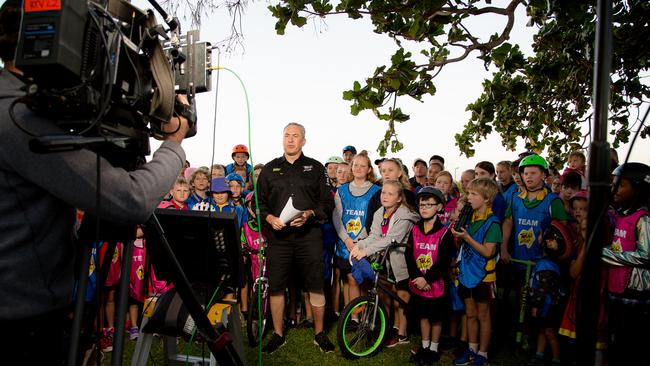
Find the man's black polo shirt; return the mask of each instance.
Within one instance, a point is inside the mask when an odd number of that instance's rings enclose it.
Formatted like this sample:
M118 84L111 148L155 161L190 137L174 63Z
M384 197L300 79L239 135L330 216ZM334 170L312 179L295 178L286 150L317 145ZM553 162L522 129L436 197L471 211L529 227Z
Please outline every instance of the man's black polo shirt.
M313 210L318 221L327 219L334 207L334 202L326 183L325 167L317 160L307 157L301 153L300 157L292 164L287 161L284 156L275 159L265 165L259 177L258 182L259 208L262 221L270 214L278 218L289 198L292 197L294 206L300 210ZM307 224L315 225L315 218L310 218Z

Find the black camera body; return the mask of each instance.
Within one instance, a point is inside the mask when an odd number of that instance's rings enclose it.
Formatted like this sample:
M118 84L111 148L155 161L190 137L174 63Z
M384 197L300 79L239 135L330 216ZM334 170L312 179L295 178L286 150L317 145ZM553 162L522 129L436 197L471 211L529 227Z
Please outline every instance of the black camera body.
M16 66L33 80L23 101L33 110L44 114L73 136L118 138L120 142L119 148L141 156L149 154L148 136L163 137L162 126L176 114L188 117L191 123L197 121L193 98L195 92L210 91L210 44L206 42L199 43L197 30L181 36L177 19L167 30L157 23L152 10L143 11L124 0L25 0L16 55ZM192 105L188 108L176 104L175 93L187 93ZM155 1L150 0L156 9L164 12ZM195 124L188 137L196 133Z
M460 211L458 219L454 225L454 230L459 231L461 231L464 227L465 229L471 220L473 212L472 206L468 203L466 203Z

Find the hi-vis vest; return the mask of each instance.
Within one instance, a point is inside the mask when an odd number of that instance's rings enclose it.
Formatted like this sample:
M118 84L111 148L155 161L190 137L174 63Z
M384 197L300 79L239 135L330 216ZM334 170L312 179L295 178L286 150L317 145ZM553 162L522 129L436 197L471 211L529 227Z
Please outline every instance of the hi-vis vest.
M375 193L381 189L379 186L373 184L366 193L360 196L354 196L350 191L349 186L350 182L339 187L338 192L342 205L342 222L345 227L347 233L351 239L357 238L364 228L367 216L373 213L367 213L370 200ZM350 253L342 240L338 239L336 246L336 256L347 259Z
M488 260L496 257L498 250L496 250L494 256L489 258L485 258L467 243L463 241L459 256L459 282L469 289L476 287L490 273L494 272L495 269L487 270ZM473 239L482 244L489 228L494 223L499 223L498 217L493 214L486 219L478 230L474 234L470 234Z
M531 209L524 206L523 199L517 195L513 196L512 205L513 235L515 240L514 251L512 257L516 259L525 260L536 260L542 257L542 250L539 241L541 234L550 226L551 220L551 202L558 197L555 193L549 192L539 204Z
M642 216L650 214L647 210L641 209L629 215L625 216L616 215L615 228L612 244L610 249L615 253L619 253L636 250L637 245L636 240L636 224ZM622 293L629 285L632 272L632 268L628 266L609 266L608 271L608 290L612 293Z
M413 254L418 268L423 275L437 262L441 241L448 229L447 225L435 232L428 234L424 234L417 225L412 228L413 244ZM440 278L429 284L431 288L427 291L418 290L409 280L409 287L412 292L417 295L428 298L436 298L440 297L444 294L445 286L443 278Z

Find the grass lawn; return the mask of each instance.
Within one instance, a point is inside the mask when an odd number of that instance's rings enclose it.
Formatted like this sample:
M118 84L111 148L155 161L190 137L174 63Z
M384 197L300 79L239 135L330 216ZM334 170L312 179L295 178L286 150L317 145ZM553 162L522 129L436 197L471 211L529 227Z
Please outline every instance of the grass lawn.
M336 341L336 325L332 325L328 333L330 339L338 348L334 353L323 354L313 342L313 329L292 329L287 334L287 343L272 355L262 354L262 364L271 366L306 365L377 365L388 366L407 365L410 355L410 348L420 343L420 337L412 337L410 345L399 345L393 348L384 348L376 355L372 357L354 360L347 360L341 354ZM526 363L527 357L518 351L512 351L513 347L505 347L502 351L490 356L490 366L520 366ZM162 343L159 339L154 339L148 365L164 365ZM245 350L246 361L249 366L258 365L258 348L250 348L246 338L242 340ZM134 347L136 342L129 341L127 336L123 365L129 365ZM437 365L452 365L452 357L450 353L444 353ZM190 351L190 355L201 356L203 348L200 344L194 344ZM185 353L185 342L181 341L178 347L178 353ZM104 365L110 365L110 352L102 363ZM206 346L203 353L209 358L209 352ZM242 335L246 337L244 329Z

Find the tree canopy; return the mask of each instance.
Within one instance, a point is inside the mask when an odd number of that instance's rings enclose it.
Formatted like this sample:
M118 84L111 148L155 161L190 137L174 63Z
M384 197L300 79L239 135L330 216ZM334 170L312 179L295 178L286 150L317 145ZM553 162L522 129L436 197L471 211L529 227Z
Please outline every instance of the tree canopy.
M328 0L283 0L267 7L277 20L275 28L278 34L284 34L287 26L303 27L310 17L347 16L353 20L369 17L376 33L387 35L395 41L396 49L390 64L377 67L363 82L355 81L351 89L343 92L343 99L351 101L350 112L355 115L364 110L371 110L380 120L388 122L388 129L377 150L382 154L399 151L403 146L397 137L394 124L408 121L410 116L397 105L400 98L409 97L419 101L425 96L436 94L434 78L445 65L462 61L473 54L494 70L490 79L484 81L482 95L466 107L472 114L461 131L454 136L459 150L468 157L474 154L473 145L494 132L498 133L505 147L514 151L518 138L523 138L527 149L537 151L547 150L552 164L559 165L569 151L584 147L589 141L589 133L584 134L582 128L592 117L592 88L594 44L596 24L596 1L510 0L494 4L489 0L343 0L335 3ZM614 1L613 6L613 42L610 113L614 146L627 142L632 129L638 125L640 108L648 102L650 88L643 79L650 66L650 3L642 0ZM532 55L524 55L519 46L508 42L519 6L525 8L529 26L536 27ZM486 40L474 35L466 24L470 19L488 15L505 17L506 23ZM647 137L650 127L645 126L640 135ZM417 55L406 50L419 49Z

